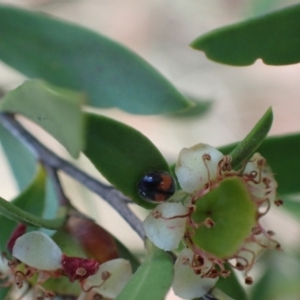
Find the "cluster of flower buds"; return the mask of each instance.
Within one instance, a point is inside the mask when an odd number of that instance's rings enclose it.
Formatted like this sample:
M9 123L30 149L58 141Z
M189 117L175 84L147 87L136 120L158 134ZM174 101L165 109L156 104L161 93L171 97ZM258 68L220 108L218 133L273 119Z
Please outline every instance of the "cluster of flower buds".
M224 155L216 149L206 144L199 144L189 148L185 148L180 152L175 171L181 189L165 202L158 205L148 216L144 222L144 229L149 239L158 247L167 251L176 250L181 245L185 246L179 254L175 266L175 273L172 287L175 293L182 298L189 299L203 296L213 287L220 276L225 277L230 276L230 271L225 268L224 263L228 263L234 268L243 272L246 284L251 284L253 280L249 273L258 255L265 249L280 249L280 245L273 239L274 232L265 230L260 223L260 218L268 212L272 206L280 206L283 202L277 199L277 184L271 170L266 161L260 154L256 153L238 170L233 170L231 164L231 157Z
M70 282L78 281L81 287L82 291L81 299L90 292L98 298L101 296L109 299L113 299L118 295L132 275L131 265L128 261L120 258L110 260L101 264L97 260L85 258L67 256L49 236L39 231L33 231L26 233L26 225L20 224L12 235L7 246L13 258L14 259L7 261L11 272L10 281L12 276L17 287L20 289L25 281L30 282L37 273L37 279L35 279L35 294L34 299L38 299L51 298L55 296L54 292L45 289L41 286L48 278L57 278L61 276L65 276L69 278Z

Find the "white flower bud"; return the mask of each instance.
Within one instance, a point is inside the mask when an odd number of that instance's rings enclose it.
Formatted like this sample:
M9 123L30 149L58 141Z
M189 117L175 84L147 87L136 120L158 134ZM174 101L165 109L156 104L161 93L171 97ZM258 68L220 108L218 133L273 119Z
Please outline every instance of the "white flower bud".
M114 259L104 263L100 265L99 269L95 275L88 277L85 284L86 284L88 288L93 287L93 290L105 297L110 298L115 298L122 290L132 275L132 271L130 263L126 260L120 258L118 259Z
M262 199L268 197L271 204L277 199L277 187L278 185L275 179L271 169L264 158L258 153L255 153L246 165L243 174L247 176L251 176L252 180L248 180L248 186L253 196Z
M180 152L175 171L180 185L183 190L189 193L194 193L198 191L204 187L209 181L215 181L217 178L217 171L219 162L223 159L223 154L215 148L206 144L201 143L189 148L183 148Z
M168 251L178 248L180 242L183 237L186 227L186 222L187 218L183 216L186 215L189 210L180 203L163 203L159 205L148 215L143 224L147 237L159 248ZM181 216L183 217L176 217Z
M19 260L30 267L40 270L53 271L61 268L62 252L55 242L48 236L41 232L36 231L32 231L25 234L18 238L15 243L13 247L12 256Z
M267 249L274 249L278 248L279 244L275 241L269 238L263 234L258 234L260 235L255 235L255 239L254 241L250 241L244 244L241 250L238 254L238 258L236 259L236 263L239 264L244 267L244 269L246 272L251 269L260 254Z
M217 281L219 277L213 278L202 278L201 275L203 274L196 274L193 269L190 265L193 259L193 252L191 249L185 248L180 253L175 263L174 268L174 278L172 286L175 294L180 297L186 299L199 298L205 295L209 290L213 288ZM203 273L207 272L211 265L211 262L204 258Z

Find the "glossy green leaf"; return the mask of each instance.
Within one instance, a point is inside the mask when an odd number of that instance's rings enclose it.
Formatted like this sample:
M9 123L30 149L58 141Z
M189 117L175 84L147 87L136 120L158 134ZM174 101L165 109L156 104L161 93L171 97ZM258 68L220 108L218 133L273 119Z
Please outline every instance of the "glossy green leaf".
M55 19L43 14L39 14L0 4L0 59L4 62L28 76L35 78L42 78L55 85L85 92L88 96L90 105L103 108L118 107L131 113L144 114L155 114L168 113L186 108L189 104L181 94L158 72L140 57L124 47L100 35L82 27Z
M253 128L243 140L232 150L230 154L232 157L232 161L231 163L233 168L239 166L247 159L251 156L262 143L266 137L271 127L273 120L273 113L271 108L269 108L260 120L256 124Z
M64 89L55 87L38 80L31 80L23 82L23 84L3 97L0 103L0 110L3 111L21 114L25 116L43 128L55 138L63 145L64 145L71 155L76 158L79 154L83 147L83 140L84 122L83 113L81 110L81 105L84 99L83 95Z
M19 189L22 190L26 188L31 182L35 172L36 166L36 161L34 155L29 151L25 145L24 145L14 136L5 128L4 128L0 122L0 139L1 145L4 151L9 163L15 179L16 179Z
M12 205L37 216L42 216L44 209L45 205L46 181L46 174L44 168L39 167L38 171L34 179L30 185L19 195L11 202L11 206ZM7 215L3 214L5 215L0 215L0 222L1 226L0 237L0 251L4 251L6 248L6 244L11 234L18 224L12 220L7 218ZM1 204L2 199L0 199Z
M266 64L273 65L281 65L294 64L300 62L300 41L299 37L300 27L300 4L289 7L235 24L214 30L203 35L192 42L191 46L196 49L204 51L208 58L217 62L231 65L242 66L251 65L258 59L262 59Z
M300 149L300 134L292 134L294 135L289 135L267 138L257 150L261 155L265 157L272 170L279 185L278 188L278 193L282 195L286 194L290 194L300 192L299 177L300 179L300 161L299 157ZM227 146L221 147L218 149L225 154L229 154L238 144L232 144Z
M241 285L237 278L237 277L233 270L227 264L226 269L231 269L231 274L228 278L224 278L220 276L218 281L217 282L216 287L218 288L232 298L238 300L247 300L249 299L244 289Z
M140 179L147 173L151 171L164 171L169 172L169 168L167 163L162 155L149 139L133 128L109 118L102 116L86 113L87 122L86 139L86 148L84 152L89 159L108 181L124 194L129 197L138 204L146 208L153 208L155 205L146 201L139 196L137 186Z
M143 263L138 269L127 284L122 291L115 300L141 300L139 299L148 300L164 300L167 293L170 288L173 278L173 263L170 255L163 251L159 249L155 249L146 259Z

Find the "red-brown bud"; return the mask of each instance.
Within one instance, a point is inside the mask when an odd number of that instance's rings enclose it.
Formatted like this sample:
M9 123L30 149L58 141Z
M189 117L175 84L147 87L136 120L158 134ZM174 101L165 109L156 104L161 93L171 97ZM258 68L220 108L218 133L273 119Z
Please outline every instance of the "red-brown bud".
M20 223L17 227L13 232L7 244L7 249L8 249L11 254L12 252L12 250L15 243L18 238L23 235L26 231L26 225Z
M91 257L97 260L101 264L105 262L119 257L117 246L112 236L103 228L91 220L80 216L70 216L68 220L66 225L66 229L69 233L80 245L85 252Z

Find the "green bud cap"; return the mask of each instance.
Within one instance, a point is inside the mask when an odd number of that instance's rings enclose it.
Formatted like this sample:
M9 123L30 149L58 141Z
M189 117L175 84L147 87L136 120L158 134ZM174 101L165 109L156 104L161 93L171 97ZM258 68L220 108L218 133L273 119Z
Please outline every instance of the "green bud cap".
M239 250L246 238L250 236L252 228L255 226L257 217L257 207L243 179L238 177L224 179L217 187L201 198L197 199L196 204L196 210L192 215L193 221L198 224L205 222L208 218L212 220L212 227L202 225L195 230L195 234L191 237L194 244L205 251L210 253L221 259L226 259L232 257Z

